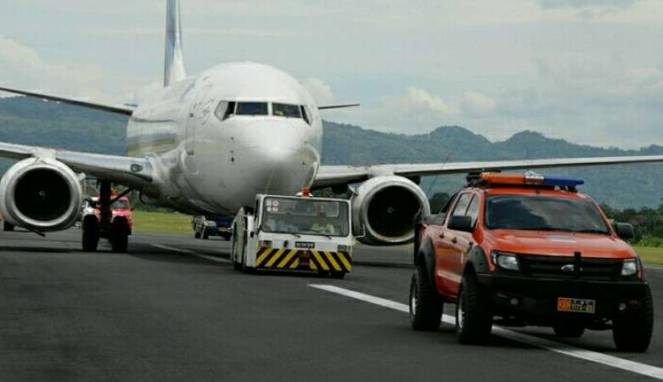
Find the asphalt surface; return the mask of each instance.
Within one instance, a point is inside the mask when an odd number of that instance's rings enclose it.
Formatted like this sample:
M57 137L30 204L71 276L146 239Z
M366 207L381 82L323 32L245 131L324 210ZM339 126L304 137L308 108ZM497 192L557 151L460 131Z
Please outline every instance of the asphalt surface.
M406 304L411 273L409 248L356 248L354 272L342 280L290 275L251 275L235 272L226 260L229 244L219 239L206 241L180 236L143 234L131 238L129 254L112 254L105 242L98 253L80 252L79 231L75 229L41 238L26 232L0 232L0 381L29 380L144 380L235 381L328 380L401 381L405 380L500 381L528 380L547 381L615 381L649 379L633 371L651 365L663 368L663 321L658 313L654 339L647 354L622 353L615 351L610 332L587 332L581 339L567 342L571 354L582 348L636 362L626 366L629 371L614 367L612 360L601 364L495 336L487 346L465 346L458 344L450 324L433 333L413 332L406 313L311 287L310 283L330 285ZM648 270L657 312L663 312L663 269ZM522 328L517 332L533 334L538 338L555 340L549 328ZM454 306L446 306L450 315Z

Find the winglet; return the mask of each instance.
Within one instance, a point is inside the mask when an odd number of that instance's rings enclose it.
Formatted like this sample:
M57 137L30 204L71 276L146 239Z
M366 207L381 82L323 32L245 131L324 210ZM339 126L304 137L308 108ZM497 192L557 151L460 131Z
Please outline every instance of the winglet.
M175 82L180 81L186 78L182 48L181 16L179 0L167 0L166 30L165 49L164 87L166 87Z

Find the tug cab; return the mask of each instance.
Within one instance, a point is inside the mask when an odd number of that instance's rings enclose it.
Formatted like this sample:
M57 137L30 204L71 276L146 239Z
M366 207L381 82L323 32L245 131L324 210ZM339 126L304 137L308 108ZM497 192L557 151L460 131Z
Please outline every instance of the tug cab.
M351 210L349 201L342 199L310 197L306 191L301 196L257 195L254 208L241 208L234 220L231 257L236 269L247 271L284 271L313 273L342 279L352 269L352 249L354 242L351 226Z

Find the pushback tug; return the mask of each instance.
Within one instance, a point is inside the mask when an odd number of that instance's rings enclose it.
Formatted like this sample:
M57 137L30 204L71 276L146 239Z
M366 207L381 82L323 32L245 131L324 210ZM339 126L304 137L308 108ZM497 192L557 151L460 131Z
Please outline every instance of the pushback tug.
M233 238L231 256L235 269L247 271L280 271L303 272L323 275L341 279L352 270L352 250L354 239L351 227L351 207L348 200L329 198L312 197L306 188L297 196L288 196L260 194L256 196L255 208L241 208L233 222Z

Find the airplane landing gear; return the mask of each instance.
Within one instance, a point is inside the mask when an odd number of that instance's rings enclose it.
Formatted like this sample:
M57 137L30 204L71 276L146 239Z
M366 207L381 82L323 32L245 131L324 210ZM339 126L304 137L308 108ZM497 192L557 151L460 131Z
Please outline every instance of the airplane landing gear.
M128 244L128 237L130 233L129 221L124 217L119 217L113 218L113 214L111 208L112 203L119 198L131 191L129 189L114 200L112 198L111 182L107 181L100 181L100 188L98 205L99 215L91 214L84 217L82 225L82 246L84 251L93 252L97 250L99 240L102 238L108 239L113 252L122 253L127 252Z
M129 229L128 223L125 219L121 218L113 219L110 229L109 241L111 245L113 253L114 252L122 253L127 252L128 243Z
M98 244L100 237L99 226L99 222L95 215L88 215L84 217L82 224L82 245L83 251L88 252L94 252L97 250Z

